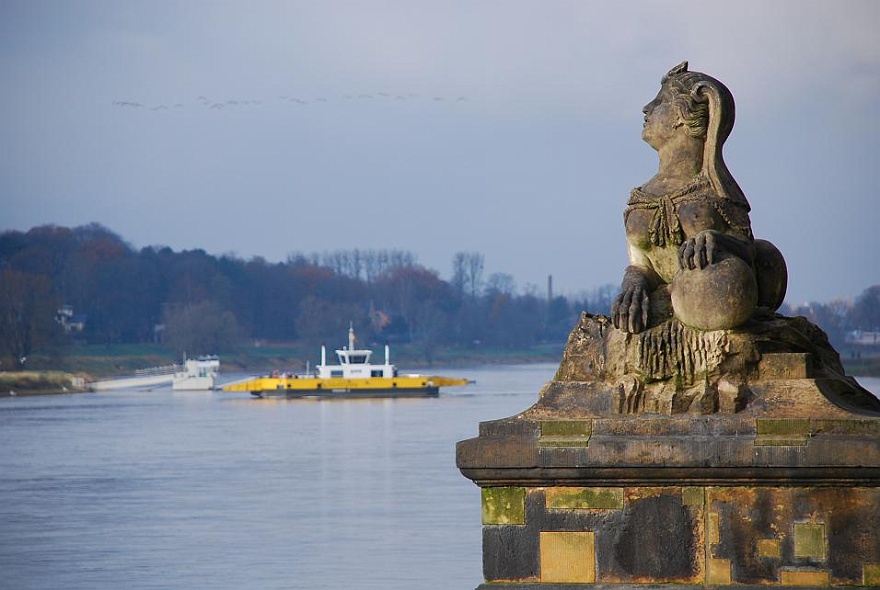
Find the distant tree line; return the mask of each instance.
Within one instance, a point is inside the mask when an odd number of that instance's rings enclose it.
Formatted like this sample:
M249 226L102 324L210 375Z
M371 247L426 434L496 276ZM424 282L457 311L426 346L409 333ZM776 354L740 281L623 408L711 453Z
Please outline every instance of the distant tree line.
M37 350L60 349L71 343L110 344L161 342L177 354L220 354L246 341L299 341L312 344L342 342L352 321L362 342L408 342L416 344L428 360L438 347L453 346L523 347L543 342L564 342L581 309L608 310L614 290L609 286L575 300L560 296L551 299L532 288L518 294L512 276L500 272L484 276L484 256L473 251L454 254L452 281L442 280L436 271L421 266L412 252L396 250L342 250L320 253L292 253L285 262L271 263L259 257L245 260L230 255L212 256L201 250L175 252L167 247L151 247L135 250L114 232L98 224L69 228L51 225L0 233L0 356L21 361Z
M177 354L222 354L246 341L298 341L311 345L342 342L351 321L362 343L407 342L415 344L428 362L439 348L453 346L526 347L544 342L563 343L582 310L607 314L617 289L607 284L577 297L554 296L531 287L519 291L511 274L485 272L484 256L477 252L457 252L452 259L453 274L448 281L418 263L414 253L397 250L342 250L320 253L292 253L285 262L271 263L259 257L244 260L231 255L212 256L200 249L176 252L167 247L133 248L118 235L97 223L69 229L52 225L0 233L0 357L6 359L0 369L24 360L35 351L62 350L71 343L112 344L160 342ZM842 343L847 332L856 329L880 331L880 288L879 284L866 290L852 305L836 302L782 310L789 315L804 315L827 330L833 342Z

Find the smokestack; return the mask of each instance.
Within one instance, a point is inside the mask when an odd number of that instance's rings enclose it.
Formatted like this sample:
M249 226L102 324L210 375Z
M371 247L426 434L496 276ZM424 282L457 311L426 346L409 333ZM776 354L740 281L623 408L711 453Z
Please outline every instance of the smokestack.
M553 286L552 275L548 275L547 286L547 298L548 302L552 301L553 297Z

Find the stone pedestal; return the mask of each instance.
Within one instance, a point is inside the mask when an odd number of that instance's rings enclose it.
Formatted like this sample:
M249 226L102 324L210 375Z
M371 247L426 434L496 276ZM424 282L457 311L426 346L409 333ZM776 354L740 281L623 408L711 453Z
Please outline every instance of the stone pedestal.
M660 365L693 356L680 341L664 363L656 358L649 342L657 333L638 337L609 330L606 318L585 315L571 337L556 378L544 387L536 404L519 415L480 424L479 437L458 442L457 467L482 488L483 564L485 583L479 589L647 588L665 584L675 588L735 587L741 588L841 586L880 587L880 402L837 370L834 351L825 344L800 346L778 335L800 320L777 318L772 337L752 326L747 333L702 334L700 338L729 340L722 346L697 344L705 361L686 377L652 374Z

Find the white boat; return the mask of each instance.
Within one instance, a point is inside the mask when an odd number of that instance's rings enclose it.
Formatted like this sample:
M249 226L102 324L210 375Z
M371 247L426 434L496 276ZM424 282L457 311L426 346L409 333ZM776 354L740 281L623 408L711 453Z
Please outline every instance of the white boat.
M219 372L219 358L216 356L202 356L195 359L185 359L182 371L175 372L172 384L172 389L178 391L198 391L213 390L216 386L216 382Z

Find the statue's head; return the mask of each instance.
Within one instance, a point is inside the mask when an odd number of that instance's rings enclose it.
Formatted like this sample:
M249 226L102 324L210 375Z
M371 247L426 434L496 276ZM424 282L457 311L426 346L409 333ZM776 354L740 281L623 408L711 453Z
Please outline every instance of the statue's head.
M661 85L668 93L690 135L703 138L708 137L720 146L730 134L735 120L735 108L733 96L727 87L716 79L703 73L688 71L688 62L685 61L670 70L661 80ZM715 128L710 132L710 125Z

